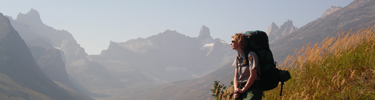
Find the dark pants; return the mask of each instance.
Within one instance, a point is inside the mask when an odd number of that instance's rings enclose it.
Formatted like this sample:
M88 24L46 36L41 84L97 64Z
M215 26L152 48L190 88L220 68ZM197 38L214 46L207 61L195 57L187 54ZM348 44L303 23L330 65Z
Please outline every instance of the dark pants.
M255 81L251 87L245 92L244 93L240 93L240 96L235 100L261 100L263 95L263 91L260 88L260 82L256 81ZM240 85L239 88L243 88L244 87L246 83L240 83L242 84L238 84Z

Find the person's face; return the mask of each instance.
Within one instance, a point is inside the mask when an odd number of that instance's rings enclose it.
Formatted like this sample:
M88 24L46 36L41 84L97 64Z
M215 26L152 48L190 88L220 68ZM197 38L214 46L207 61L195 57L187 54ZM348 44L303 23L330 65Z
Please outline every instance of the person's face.
M233 50L237 50L241 47L240 46L232 37L231 44L231 46Z

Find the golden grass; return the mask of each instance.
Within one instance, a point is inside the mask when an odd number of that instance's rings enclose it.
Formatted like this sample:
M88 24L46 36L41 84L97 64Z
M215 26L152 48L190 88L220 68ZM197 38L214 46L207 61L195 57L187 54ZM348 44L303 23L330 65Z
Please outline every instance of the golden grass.
M375 99L375 36L374 27L365 29L355 32L349 32L345 34L345 32L339 32L336 37L326 38L320 43L315 44L310 48L310 44L303 46L300 50L296 50L295 56L288 56L283 63L279 67L283 69L289 70L293 78L285 83L282 97L278 95L280 91L279 88L265 92L265 99L282 99L280 100L289 99L293 100L312 99L324 99Z
M355 32L350 31L345 34L345 32L338 32L337 36L329 38L330 37L325 38L321 43L317 43L312 46L309 44L305 45L299 50L295 49L295 55L293 56L288 55L283 64L280 64L279 68L289 71L292 77L293 78L286 82L283 89L283 96L279 96L280 90L280 86L277 88L269 91L265 91L265 100L287 100L285 99L293 100L322 100L361 99L375 99L375 36L374 32L375 26L374 27L365 29ZM232 91L223 91L226 92L234 92ZM223 98L227 96L224 94Z

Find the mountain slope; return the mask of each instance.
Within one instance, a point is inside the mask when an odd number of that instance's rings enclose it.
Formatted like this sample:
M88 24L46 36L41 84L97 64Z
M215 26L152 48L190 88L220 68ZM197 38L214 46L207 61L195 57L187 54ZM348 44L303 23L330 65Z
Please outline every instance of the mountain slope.
M219 81L223 82L221 84L229 85L232 80L233 80L234 72L234 68L231 63L227 63L227 64L223 66L219 69L201 78L191 80L187 80L170 83L161 85L155 86L152 88L143 89L131 94L129 94L126 96L122 98L126 99L147 100L151 99L158 100L206 100L207 98L211 98L212 100L211 94L212 94L210 90L214 81Z
M44 74L48 76L51 80L60 82L72 87L73 86L68 77L65 66L65 63L64 63L60 54L60 51L56 49L47 49L37 46L31 46L33 47L29 47L32 54L34 58L37 62L40 68Z
M49 69L53 69L58 67L56 66L49 66L51 62L45 60L49 59L58 58L51 61L59 62L61 64L54 64L63 67L65 67L68 79L73 85L73 87L66 82L58 82L60 83L73 88L77 88L79 91L83 91L86 95L97 96L104 96L97 94L91 92L104 89L111 88L117 88L121 82L111 75L106 75L110 73L106 70L101 70L106 68L102 65L89 60L90 59L83 48L79 45L70 33L64 30L57 30L51 27L44 24L40 18L39 12L33 9L31 9L28 13L24 14L20 13L15 20L11 20L11 22L14 26L16 30L20 32L21 37L26 41L27 41L27 45L33 48L33 52L34 56L43 56L41 60L40 57L37 57L40 63L40 65L47 65L41 68ZM64 70L41 70L50 72L43 72L45 73L60 73ZM56 57L59 55L58 52L46 54L44 51L48 51L50 50L55 50L61 52L60 57ZM101 73L106 73L106 74L89 74L90 71L98 71ZM54 77L54 74L46 74L50 77ZM44 49L34 49L41 47ZM109 82L113 84L105 84ZM47 59L46 57L52 57ZM57 61L57 59L62 60ZM100 75L105 75L101 77ZM110 86L115 84L117 85Z
M375 0L354 0L351 4L332 13L322 18L319 18L305 25L289 35L270 44L272 50L275 58L278 62L282 61L289 54L294 54L294 49L302 47L305 43L306 45L309 43L314 44L322 40L328 36L330 37L335 36L337 32L343 31L347 32L351 30L355 31L375 25L375 14L374 16L375 10Z
M79 97L75 97L75 94L71 94L65 90L60 87L43 74L40 70L31 53L29 49L16 30L12 27L8 18L0 14L0 73L1 73L7 76L12 80L21 86L23 86L29 89L43 94L47 96L52 99L69 99L73 100L78 99L84 99ZM28 98L29 93L25 92L25 95L14 95L19 96L23 98ZM7 85L6 83L1 85ZM5 90L4 93L8 93ZM5 78L7 80L11 80L6 78ZM41 94L35 93L39 95Z
M36 91L30 89L26 87L19 84L13 80L8 76L4 74L0 73L0 93L0 99L3 100L10 100L21 99L38 100L49 100L53 99L51 98L46 95Z

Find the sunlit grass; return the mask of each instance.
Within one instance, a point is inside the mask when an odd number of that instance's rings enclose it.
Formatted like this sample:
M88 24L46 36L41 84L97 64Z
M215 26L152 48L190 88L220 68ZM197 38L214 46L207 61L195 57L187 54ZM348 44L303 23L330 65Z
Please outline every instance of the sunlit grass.
M324 100L359 99L375 99L375 36L374 27L365 29L355 32L340 32L334 37L328 37L321 42L310 46L310 44L305 45L299 50L295 49L295 56L289 56L285 59L284 63L279 66L279 68L289 71L292 77L289 81L285 82L283 90L283 96L279 96L280 90L280 85L278 88L265 92L265 99L273 100L276 99L282 100L287 99L295 100L312 99ZM231 88L224 90L223 94L227 94L234 91L227 91ZM223 98L227 98L228 95L223 95Z
M303 47L299 50L296 50L296 56L288 56L280 67L281 68L289 70L293 78L285 83L282 97L278 95L280 91L279 88L265 92L265 99L290 99L294 100L309 99L321 99L325 100L340 99L375 99L375 37L373 27L356 32L349 32L345 34L345 32L340 32L336 37L328 38L328 37L323 41L312 46L308 45Z

